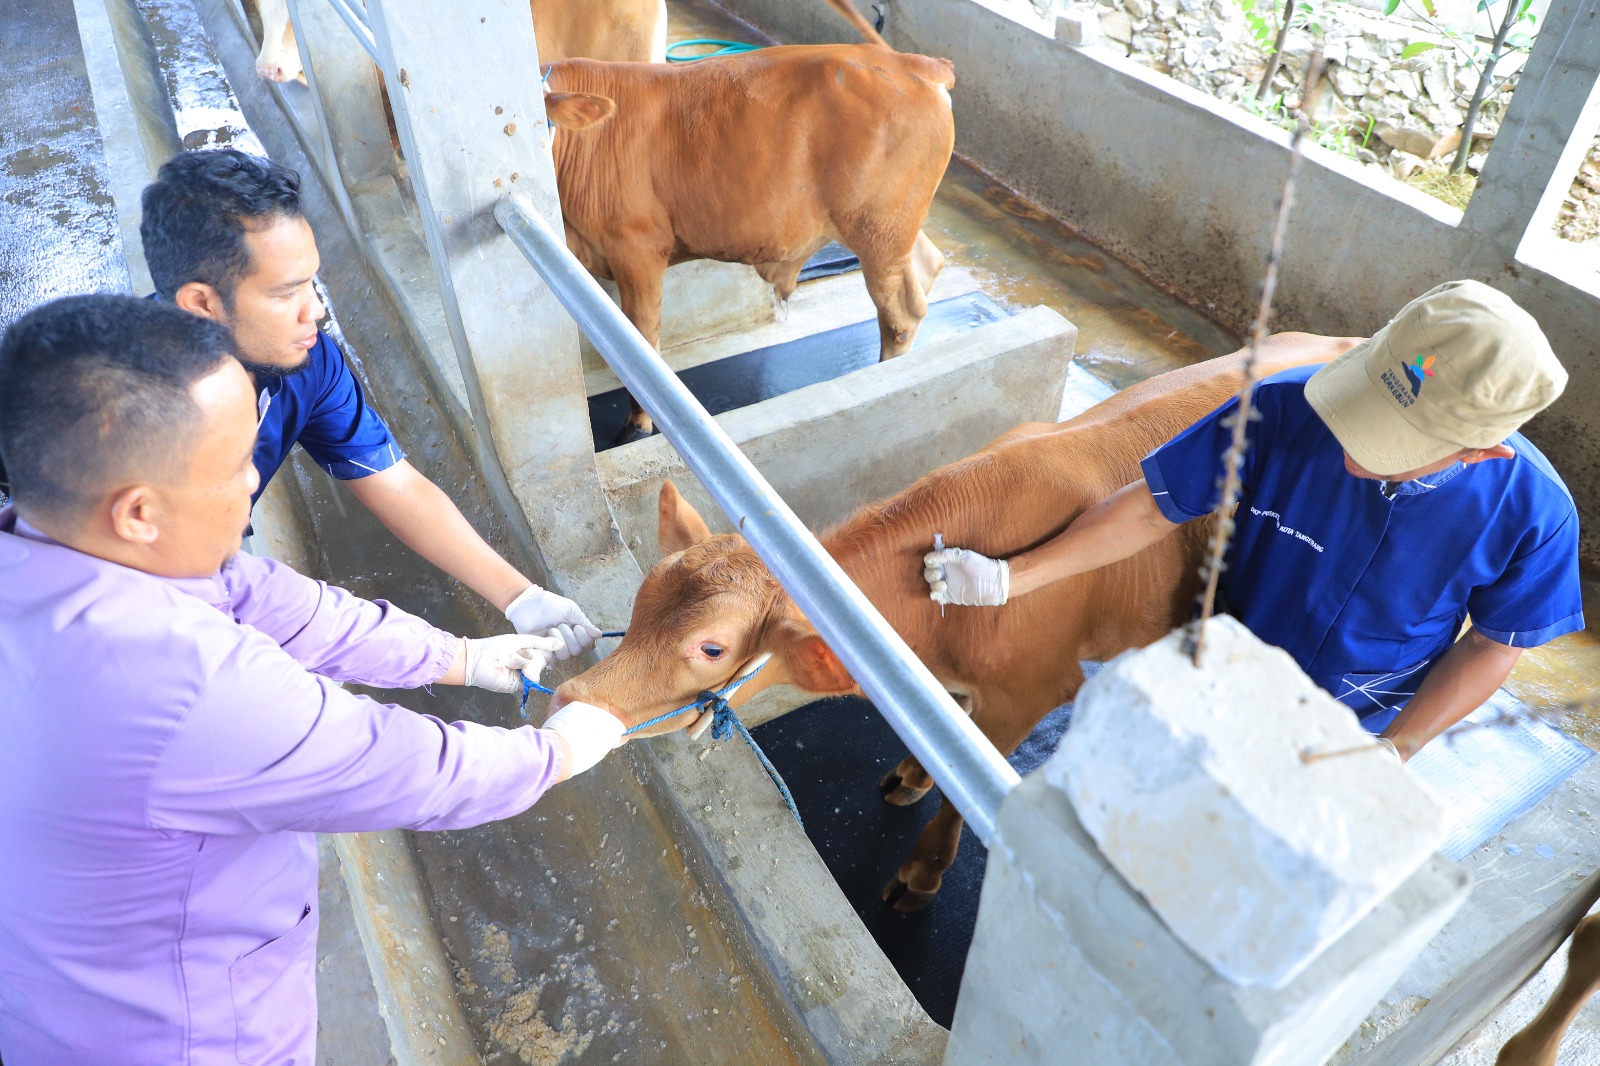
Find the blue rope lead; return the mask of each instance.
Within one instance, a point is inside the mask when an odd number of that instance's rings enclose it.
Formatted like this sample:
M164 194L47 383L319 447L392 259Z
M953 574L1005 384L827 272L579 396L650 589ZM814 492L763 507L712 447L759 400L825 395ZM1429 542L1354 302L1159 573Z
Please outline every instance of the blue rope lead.
M636 733L695 710L712 712L711 733L716 741L727 741L736 730L749 745L777 789L789 810L803 829L803 821L791 793L780 774L729 704L727 698L763 669L768 660L764 655L760 662L751 670L734 678L720 689L702 691L693 701L624 730L624 736ZM527 718L526 706L531 692L536 691L552 695L554 691L524 676L520 710L523 719ZM607 632L601 636L614 636L622 634Z
M765 47L761 45L726 40L697 38L678 42L666 48L666 59L670 62L692 62L705 59L745 54ZM715 46L713 51L692 55L674 54L681 49L701 46Z
M719 741L727 741L735 730L742 736L756 756L803 831L803 821L793 798L780 774L746 727L726 701L719 698L711 704L714 714L711 730L713 738Z

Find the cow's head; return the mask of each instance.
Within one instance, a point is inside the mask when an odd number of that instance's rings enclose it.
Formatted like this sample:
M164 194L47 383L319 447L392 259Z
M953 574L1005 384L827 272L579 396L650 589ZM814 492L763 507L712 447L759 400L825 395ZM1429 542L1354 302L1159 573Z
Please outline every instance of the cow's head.
M256 72L261 79L280 83L297 80L304 85L306 79L292 23L289 16L286 0L262 0L258 8L262 24L262 44L256 60Z
M743 538L734 534L713 536L698 514L668 481L660 491L658 536L663 557L645 578L637 596L625 638L610 656L594 667L557 687L552 709L576 700L605 708L630 727L695 700L701 692L717 690L747 671L764 655L771 656L764 668L728 699L737 708L761 689L785 682L822 695L853 691L856 683ZM689 728L698 715L686 713L636 735L647 736Z

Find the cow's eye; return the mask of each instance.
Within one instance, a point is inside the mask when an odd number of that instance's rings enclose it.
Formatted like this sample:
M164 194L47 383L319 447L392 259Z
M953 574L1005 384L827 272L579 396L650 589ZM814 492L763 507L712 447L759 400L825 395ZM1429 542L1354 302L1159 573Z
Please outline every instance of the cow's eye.
M724 653L724 649L719 645L707 642L701 645L701 649L708 659L715 660L719 659Z

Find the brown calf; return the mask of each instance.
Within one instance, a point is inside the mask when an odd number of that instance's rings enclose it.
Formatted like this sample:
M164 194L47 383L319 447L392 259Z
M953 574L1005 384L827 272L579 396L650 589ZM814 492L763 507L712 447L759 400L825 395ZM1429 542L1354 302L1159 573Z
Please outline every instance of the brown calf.
M530 0L539 58L546 63L577 56L608 60L665 62L666 12L664 0ZM271 82L306 81L286 0L259 0L257 6L262 28L262 43L255 63L258 76ZM444 6L437 17L449 17L450 7Z
M927 308L926 295L944 259L920 230L955 143L949 93L955 79L949 61L895 52L880 44L775 47L744 55L666 66L570 60L551 67L546 111L557 128L553 151L568 246L590 271L617 283L623 311L653 347L659 345L662 278L669 265L698 258L750 264L787 300L807 259L831 239L855 252L878 314L882 359L909 351ZM650 419L635 404L621 438L633 439L651 432ZM848 8L865 33L878 37L857 12Z
M1580 1011L1600 987L1600 913L1583 918L1574 930L1568 950L1567 969L1555 992L1537 1017L1503 1046L1496 1060L1497 1066L1556 1066L1561 1040Z
M1241 355L1235 354L1167 373L1125 390L1065 424L1023 424L970 457L934 471L886 502L863 508L821 538L822 544L946 688L964 702L977 726L1003 752L1009 754L1049 710L1074 698L1083 679L1079 660L1104 660L1126 649L1148 644L1188 618L1198 584L1198 563L1209 520L1197 521L1123 562L1055 584L1000 608L940 608L929 600L921 562L935 535L993 556L1010 556L1051 539L1082 511L1138 477L1142 456L1227 400L1241 386ZM669 482L661 489L659 537L664 558L645 576L625 638L609 658L558 688L553 704L582 701L609 709L629 724L646 721L728 681L764 653L773 658L731 701L738 705L772 684L791 684L820 695L858 692L857 684L741 536L714 535ZM931 900L955 854L963 819L944 803L882 895L900 911L917 910ZM1285 333L1267 341L1265 373L1333 359L1356 341ZM893 804L912 804L928 792L933 780L912 756L882 781L883 798ZM694 717L686 714L650 732L684 729Z

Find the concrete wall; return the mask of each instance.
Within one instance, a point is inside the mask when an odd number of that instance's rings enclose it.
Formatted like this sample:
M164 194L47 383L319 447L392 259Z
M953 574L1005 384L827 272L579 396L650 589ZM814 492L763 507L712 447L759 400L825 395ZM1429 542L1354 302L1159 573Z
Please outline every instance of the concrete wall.
M1070 48L981 0L894 0L885 34L899 48L952 59L958 150L1073 226L1238 330L1250 322L1288 157L1288 134L1158 74L1101 50ZM1600 555L1600 275L1569 276L1545 241L1523 238L1547 230L1559 201L1544 194L1553 183L1563 188L1578 168L1567 142L1586 144L1600 122L1600 94L1594 91L1600 56L1600 16L1596 0L1556 0L1550 11L1466 215L1350 161L1312 145L1300 181L1278 288L1275 325L1337 335L1368 335L1409 299L1446 279L1475 277L1507 292L1538 319L1572 376L1566 396L1529 427L1529 434L1562 472L1579 503L1589 558ZM721 0L724 7L788 43L852 41L855 33L825 5L784 0Z

